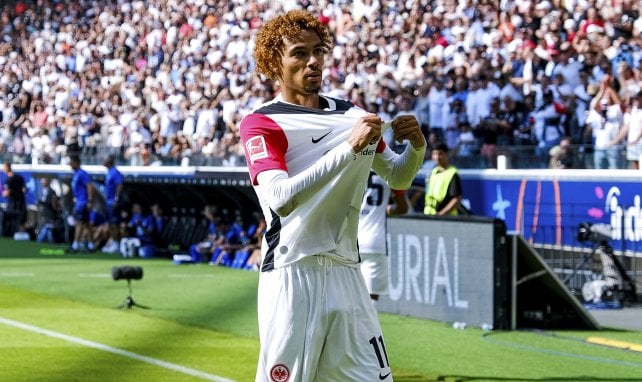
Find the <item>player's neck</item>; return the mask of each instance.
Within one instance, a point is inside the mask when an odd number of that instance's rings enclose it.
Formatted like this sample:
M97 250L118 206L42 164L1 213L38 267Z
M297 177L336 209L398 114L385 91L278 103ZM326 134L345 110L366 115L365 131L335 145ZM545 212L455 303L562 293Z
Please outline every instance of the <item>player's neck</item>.
M285 102L305 107L309 108L318 109L320 108L320 96L317 94L303 94L297 93L289 94L286 92L282 92L282 98Z

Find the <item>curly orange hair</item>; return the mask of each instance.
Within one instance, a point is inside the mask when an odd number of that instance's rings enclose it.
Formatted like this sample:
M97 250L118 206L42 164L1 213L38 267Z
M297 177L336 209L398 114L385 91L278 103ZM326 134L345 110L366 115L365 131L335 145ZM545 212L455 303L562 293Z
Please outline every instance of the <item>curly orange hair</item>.
M264 24L257 33L255 47L253 54L256 64L256 71L273 80L277 80L282 75L281 61L284 45L284 39L295 41L301 34L305 30L315 32L319 37L325 49L329 50L331 43L331 39L327 28L315 17L310 12L299 10L295 10L276 17Z

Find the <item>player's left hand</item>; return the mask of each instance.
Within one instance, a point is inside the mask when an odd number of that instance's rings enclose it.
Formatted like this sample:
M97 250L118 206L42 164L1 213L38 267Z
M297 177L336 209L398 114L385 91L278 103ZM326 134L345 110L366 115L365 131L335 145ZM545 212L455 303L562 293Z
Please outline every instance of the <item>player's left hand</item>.
M419 149L425 146L426 142L416 117L412 115L402 115L395 118L392 122L392 127L394 134L394 139L399 142L407 139L415 149Z

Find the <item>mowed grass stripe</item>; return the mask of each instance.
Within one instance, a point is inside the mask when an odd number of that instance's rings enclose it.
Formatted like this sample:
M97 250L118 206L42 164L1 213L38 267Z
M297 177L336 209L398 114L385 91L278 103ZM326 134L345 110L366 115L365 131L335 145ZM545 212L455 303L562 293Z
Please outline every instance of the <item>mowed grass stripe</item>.
M147 363L181 373L197 377L203 379L216 382L232 382L232 380L193 369L183 366L153 358L109 346L95 342L45 329L39 327L0 317L0 323L5 325L54 338L91 348L111 353Z
M0 284L0 316L9 319L94 342L133 353L230 379L241 381L253 381L258 353L258 341L225 333L182 324L169 320L143 316L140 311L103 308L36 293L17 290ZM67 382L75 380L86 382L125 381L148 381L188 382L202 379L151 366L140 361L122 357L60 341L54 341L49 337L34 334L28 342L18 339L12 341L12 336L0 336L0 381L62 381ZM0 324L0 335L10 329L14 332L20 331ZM53 370L61 374L53 377L49 374Z

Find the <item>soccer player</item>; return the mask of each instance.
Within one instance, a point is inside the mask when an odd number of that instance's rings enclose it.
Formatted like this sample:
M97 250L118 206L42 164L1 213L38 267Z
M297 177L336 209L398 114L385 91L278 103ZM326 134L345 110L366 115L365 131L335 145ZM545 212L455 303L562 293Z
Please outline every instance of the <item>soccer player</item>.
M362 200L358 231L359 252L361 256L361 271L363 275L372 300L377 301L380 295L388 292L388 273L386 227L386 217L406 214L409 210L410 203L405 190L392 190L379 175L372 173L368 179L367 188Z
M107 253L117 253L119 250L121 214L121 206L120 199L124 186L124 179L122 173L115 167L115 160L113 156L109 156L104 160L103 164L107 169L107 174L105 180L106 217L109 228L109 239L101 251Z
M400 116L384 126L382 120L347 101L331 98L320 94L325 57L330 48L331 39L327 29L316 17L305 11L291 11L264 23L257 35L254 54L258 72L279 83L280 95L261 105L243 118L240 128L250 175L267 223L263 244L258 293L258 310L260 350L256 381L391 381L392 377L378 318L359 268L357 232L361 200L371 168L395 189L408 189L422 162L426 144L415 116ZM392 128L397 141L409 140L410 144L402 154L395 154L380 138L384 128Z
M89 175L81 166L80 158L76 155L71 155L69 159L70 166L74 172L71 183L72 194L74 198L73 215L76 223L74 233L74 238L71 248L72 251L79 251L83 249L85 245L88 250L92 251L95 249L93 241L93 229L89 219L89 216L92 206L94 188Z

